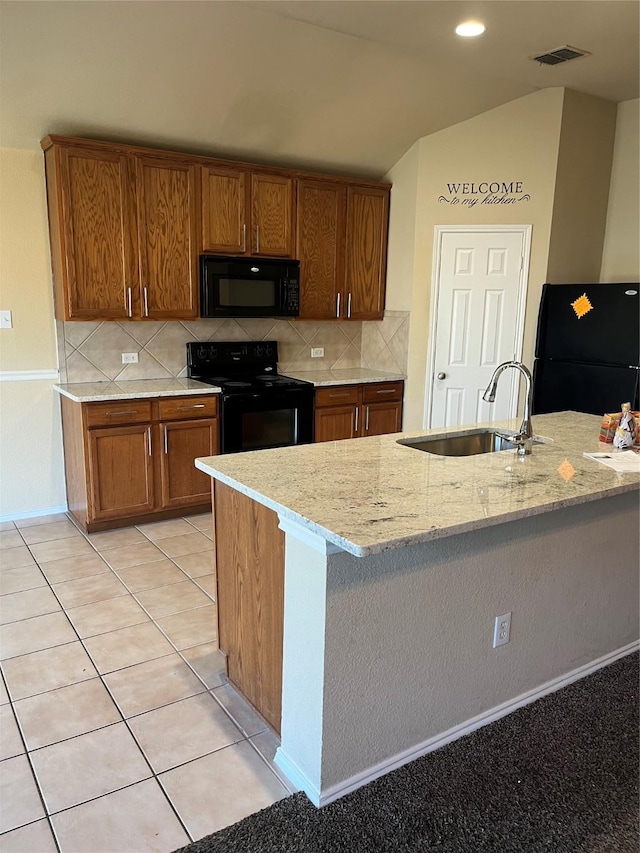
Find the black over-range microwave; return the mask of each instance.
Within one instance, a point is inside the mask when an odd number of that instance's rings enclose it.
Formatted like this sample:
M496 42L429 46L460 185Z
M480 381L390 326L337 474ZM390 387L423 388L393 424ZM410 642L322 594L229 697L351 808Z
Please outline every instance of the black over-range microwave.
M299 261L286 259L237 258L205 255L200 258L200 316L204 318L216 318L295 317L299 315Z

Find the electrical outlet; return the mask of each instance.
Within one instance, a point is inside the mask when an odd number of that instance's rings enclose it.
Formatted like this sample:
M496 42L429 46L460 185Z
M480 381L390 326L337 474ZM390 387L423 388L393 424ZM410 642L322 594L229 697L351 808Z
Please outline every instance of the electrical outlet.
M324 347L314 347L316 348L311 348L311 358L320 358L324 357Z
M137 352L128 353L122 353L122 363L127 364L138 363L139 359L139 356Z
M4 310L0 312L0 328L12 328L12 315L10 310Z
M510 637L511 611L495 618L493 642L493 648L509 643Z

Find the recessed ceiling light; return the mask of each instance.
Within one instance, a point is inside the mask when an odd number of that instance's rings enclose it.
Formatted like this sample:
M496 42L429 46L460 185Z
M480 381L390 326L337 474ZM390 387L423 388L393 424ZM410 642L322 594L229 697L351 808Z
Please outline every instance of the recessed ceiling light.
M475 21L466 21L457 26L455 30L456 34L463 37L469 38L478 36L485 32L486 27L481 22Z

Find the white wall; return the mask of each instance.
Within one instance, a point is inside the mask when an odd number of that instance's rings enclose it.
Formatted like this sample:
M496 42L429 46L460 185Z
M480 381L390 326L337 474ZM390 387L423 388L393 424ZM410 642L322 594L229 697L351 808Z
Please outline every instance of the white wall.
M0 309L12 311L13 328L0 330L0 518L58 511L66 505L59 403L52 386L56 382L57 361L43 163L42 153L34 151L0 149ZM48 380L24 381L22 371L32 371L37 375L52 375Z
M640 281L640 180L640 100L636 99L618 104L615 142L604 247L600 277L601 282L636 282Z
M342 552L324 557L299 543L290 548L291 534L287 533L286 560L282 748L277 761L287 773L293 771L313 799L331 798L378 775L389 762L403 763L430 749L440 736L551 682L625 650L638 640L638 494L632 492L456 536L360 558ZM511 642L496 649L492 648L494 616L512 611ZM315 596L306 594L310 582ZM318 583L324 565L324 583Z
M406 305L409 294L407 279L410 263L396 260L401 251L413 259L408 367L403 430L423 428L426 369L430 324L434 229L436 225L533 224L524 349L524 361L530 364L533 356L536 322L541 287L546 279L546 274L564 95L564 89L544 90L509 103L423 139L418 142L417 165L413 148L407 162L401 161L387 177L399 175L400 180L393 186L390 229L393 236L387 285L387 305ZM529 200L512 206L478 204L472 208L444 203L438 199L447 193L447 182L495 181L522 181L523 191L531 196ZM415 205L415 225L408 212ZM413 244L406 236L414 228Z

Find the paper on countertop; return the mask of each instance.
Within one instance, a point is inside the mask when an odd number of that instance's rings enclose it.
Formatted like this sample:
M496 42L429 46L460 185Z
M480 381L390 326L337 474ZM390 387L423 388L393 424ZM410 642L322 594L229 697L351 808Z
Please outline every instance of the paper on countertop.
M605 465L620 473L640 473L640 453L633 450L627 450L623 451L601 452L588 453L584 451L583 456Z

